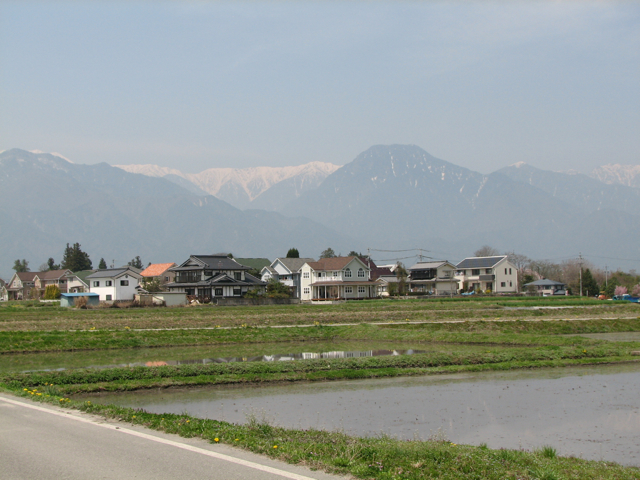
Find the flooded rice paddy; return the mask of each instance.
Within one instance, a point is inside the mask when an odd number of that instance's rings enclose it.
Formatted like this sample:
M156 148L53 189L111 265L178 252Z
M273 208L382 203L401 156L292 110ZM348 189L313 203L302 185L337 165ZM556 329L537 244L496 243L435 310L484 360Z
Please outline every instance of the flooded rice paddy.
M107 368L133 366L150 366L219 363L257 361L291 361L322 358L348 358L370 356L403 355L453 350L467 352L486 351L487 346L476 346L417 343L405 344L399 342L308 342L304 343L275 343L194 347L180 347L115 350L0 355L0 373L46 370L61 370L73 368ZM500 348L491 346L494 351Z
M338 430L357 435L385 434L402 438L444 438L459 444L487 444L492 448L514 448L533 449L550 444L562 455L572 455L588 459L613 461L626 465L640 466L640 364L621 365L453 375L246 387L213 387L178 390L159 390L101 395L100 402L138 408L157 413L187 413L194 416L242 423L252 416L286 427ZM95 400L95 394L81 397Z

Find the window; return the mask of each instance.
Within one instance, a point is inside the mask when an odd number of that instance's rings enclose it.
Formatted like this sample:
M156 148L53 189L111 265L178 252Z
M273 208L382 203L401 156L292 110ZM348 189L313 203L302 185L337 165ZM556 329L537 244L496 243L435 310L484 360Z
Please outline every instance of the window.
M485 272L486 274L490 274L492 273L492 269L490 268L486 269L485 268Z
M241 288L234 288L233 291L233 295L236 296L240 296L241 294Z
M165 282L168 282L169 280L169 276L165 276L164 279Z
M509 269L509 275L513 274L512 273L512 269L510 267Z
M311 276L309 276L309 272L303 272L303 278L307 279Z
M339 276L337 271L334 271L333 273L333 277L337 277Z
M223 288L215 288L214 294L216 295L214 296L222 296L223 294Z
M308 295L310 292L310 291L309 287L305 287L303 291L303 293Z
M505 266L505 276L508 272L508 270Z
M506 282L501 282L501 287L506 287Z
M366 287L364 286L359 286L358 289L358 293L366 293Z
M112 299L112 295L106 295L106 301L111 301Z
M93 287L99 287L100 285L100 281L93 281Z
M353 287L351 286L345 286L345 294L352 294L353 292Z
M358 272L358 276L359 278L363 278L365 277L365 273L363 269L361 268L359 268Z
M346 269L345 272L345 276L346 278L350 278L352 277L352 273L350 269Z
M242 280L242 272L234 272L234 276L235 280Z
M509 285L511 287L512 287L512 283L510 280Z
M319 272L318 271L317 275L320 279L321 278L325 276L325 272Z
M129 280L121 280L120 282L120 286L129 286Z
M105 286L112 286L112 282L111 280L107 280L106 282L105 280Z
M472 271L471 275L480 275L480 269L472 269Z

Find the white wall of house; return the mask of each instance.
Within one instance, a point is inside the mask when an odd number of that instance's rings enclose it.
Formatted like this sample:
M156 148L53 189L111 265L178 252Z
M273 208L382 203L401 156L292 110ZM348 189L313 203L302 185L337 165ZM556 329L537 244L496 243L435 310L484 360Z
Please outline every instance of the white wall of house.
M116 277L93 277L89 279L89 288L91 293L96 293L100 296L100 301L133 300L139 281L136 277L130 274L126 274Z
M496 264L492 268L470 269L464 269L464 275L457 275L456 279L458 282L458 288L462 289L465 282L467 283L468 289L474 288L483 291L487 290L487 286L491 284L491 289L493 293L515 293L518 291L517 278L517 268L505 258ZM480 280L480 277L486 275L494 275L494 281Z
M319 297L318 292L318 287L312 287L311 283L327 281L346 282L340 286L340 295L344 298L360 298L374 296L377 294L377 286L362 286L352 285L347 287L347 282L351 282L366 281L370 280L370 270L368 266L355 257L341 270L323 270L315 271L309 264L305 263L300 270L300 276L301 300L306 301Z

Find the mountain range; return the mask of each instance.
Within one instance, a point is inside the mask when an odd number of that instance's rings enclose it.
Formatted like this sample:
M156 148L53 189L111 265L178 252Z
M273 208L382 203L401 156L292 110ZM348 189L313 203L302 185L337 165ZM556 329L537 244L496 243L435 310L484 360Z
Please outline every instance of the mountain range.
M121 264L139 254L145 262L178 261L190 254L231 251L240 256L282 256L289 247L297 247L304 256L316 257L329 245L337 252L425 248L427 256L458 262L486 243L502 251L514 251L539 259L559 260L577 256L580 251L598 264L614 258L623 269L640 268L640 189L618 182L609 184L587 175L546 171L521 163L485 175L436 158L414 145L379 145L370 148L344 166L309 164L279 172L275 169L212 169L200 178L155 166L127 166L128 171L105 164L89 165L71 163L58 156L15 149L0 153L0 186L8 203L0 212L0 272L6 276L16 257L30 259L32 269L52 255L57 261L65 244L79 242L97 264L100 257ZM226 195L243 201L249 206L260 205L261 209L241 210L218 198ZM374 260L385 260L398 254L374 253ZM216 172L225 174L228 181L214 176Z
M315 232L327 228L305 218L286 218L278 213L255 210L242 211L211 195L199 196L168 180L131 173L104 163L92 165L73 164L58 156L13 149L0 153L0 188L6 201L5 208L0 210L0 276L9 278L14 259L28 259L32 271L52 256L59 263L66 243L80 242L82 250L89 253L95 267L102 256L109 264L114 259L116 265L123 265L138 254L146 262L180 262L191 254L231 252L239 256L275 257L285 255L288 249L295 246L306 256L314 256L327 247L327 238L317 236ZM354 242L341 233L329 230L328 234L337 247L347 251Z
M162 177L175 183L198 195L212 195L240 209L254 208L255 204L264 210L278 210L292 198L296 198L304 192L316 188L330 174L337 170L340 166L321 162L312 162L304 165L284 167L260 167L239 169L229 168L212 168L196 174L185 174L176 169L151 165L116 165L117 167L132 173L137 173L155 177Z

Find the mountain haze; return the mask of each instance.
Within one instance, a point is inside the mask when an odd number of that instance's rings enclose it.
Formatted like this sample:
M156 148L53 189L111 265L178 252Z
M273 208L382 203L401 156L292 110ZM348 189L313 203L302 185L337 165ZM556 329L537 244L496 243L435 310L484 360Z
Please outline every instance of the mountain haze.
M13 148L0 154L0 189L9 206L0 210L0 274L5 277L10 276L14 259L25 258L33 271L50 256L60 261L65 244L79 242L90 255L95 267L101 257L120 266L138 254L146 262L180 261L191 254L228 251L240 256L276 257L284 255L289 247L295 246L306 256L316 256L327 247L326 238L318 238L313 232L325 228L305 218L286 218L274 212L256 211L242 211L212 196L198 196L165 179L130 173L104 163L95 165L73 164L51 154L37 154ZM335 248L350 249L353 242L341 233L330 231Z
M132 173L139 173L150 176L166 178L184 187L197 194L205 193L216 197L240 209L253 208L258 208L266 210L275 210L287 202L298 197L302 192L315 188L330 174L340 167L329 163L317 162L312 162L304 165L284 167L259 167L239 169L229 168L212 168L196 174L186 174L175 169L153 165L116 165L117 167ZM197 188L189 186L188 182Z
M609 164L596 168L591 172L590 176L602 182L609 184L619 184L640 189L640 165L631 165Z

